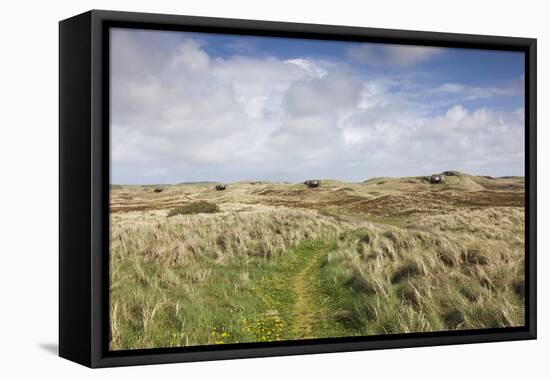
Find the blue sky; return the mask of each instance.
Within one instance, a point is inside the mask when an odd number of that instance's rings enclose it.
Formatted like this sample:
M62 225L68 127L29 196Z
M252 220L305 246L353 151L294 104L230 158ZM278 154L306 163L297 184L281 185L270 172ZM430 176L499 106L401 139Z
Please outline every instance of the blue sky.
M112 183L172 183L186 181L229 181L248 180L297 181L312 177L360 181L375 176L410 176L455 169L483 175L523 175L523 89L524 57L522 53L510 52L278 38L119 29L111 30L111 77Z
M375 66L361 65L349 58L348 50L364 44L356 42L332 41L263 37L198 34L193 37L205 42L204 50L213 56L228 58L233 55L275 56L281 59L290 59L307 56L311 58L340 61L346 61L350 64L354 65L357 70L366 74L389 74L406 72L410 73L415 71L429 73L438 78L447 81L451 79L465 84L488 85L504 84L508 81L515 80L524 73L524 62L523 53L500 51L464 49L446 49L445 53L433 59L421 62L413 67ZM374 47L383 47L385 44L368 44ZM186 38L190 35L186 33L180 36Z

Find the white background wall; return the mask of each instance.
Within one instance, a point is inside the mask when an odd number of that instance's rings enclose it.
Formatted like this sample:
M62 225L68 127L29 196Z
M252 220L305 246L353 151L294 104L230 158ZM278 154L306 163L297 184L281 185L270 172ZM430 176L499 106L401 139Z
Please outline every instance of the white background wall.
M275 1L145 0L77 1L7 1L3 3L0 39L0 84L2 100L0 110L0 254L0 375L6 377L52 375L72 377L86 376L147 377L181 376L220 377L366 376L431 377L497 376L501 377L542 376L549 373L550 332L545 318L549 312L549 301L542 297L548 293L550 265L545 253L550 241L547 234L550 204L544 193L549 187L549 177L542 172L550 157L550 150L543 148L550 138L546 128L549 78L550 29L548 25L548 14L543 1L413 0L385 1L317 1L279 0ZM536 37L538 42L539 203L539 341L533 341L302 356L110 369L91 371L55 356L57 345L58 152L58 21L92 8L332 24L405 29Z

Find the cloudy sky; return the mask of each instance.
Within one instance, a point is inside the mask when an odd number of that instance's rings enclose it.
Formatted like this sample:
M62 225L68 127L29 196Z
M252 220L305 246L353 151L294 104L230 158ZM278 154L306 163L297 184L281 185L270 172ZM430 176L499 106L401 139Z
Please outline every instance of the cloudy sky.
M524 174L524 60L523 53L360 43L121 29L111 29L111 182L131 184L255 180L299 182L309 178L331 178L349 181L362 181L370 177L424 175L445 170L459 170L475 174L499 176Z

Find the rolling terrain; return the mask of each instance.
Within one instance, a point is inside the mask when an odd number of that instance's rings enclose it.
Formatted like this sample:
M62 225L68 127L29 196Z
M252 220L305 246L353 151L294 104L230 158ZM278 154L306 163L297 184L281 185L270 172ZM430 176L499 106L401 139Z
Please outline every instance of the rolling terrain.
M301 184L262 182L228 182L225 190L214 190L215 183L184 183L176 185L150 186L112 185L111 190L110 313L112 350L126 349L285 340L448 330L508 327L524 325L524 177L497 178L474 176L458 172L440 174L442 183L431 183L429 177L380 178L354 183L325 179L317 189Z

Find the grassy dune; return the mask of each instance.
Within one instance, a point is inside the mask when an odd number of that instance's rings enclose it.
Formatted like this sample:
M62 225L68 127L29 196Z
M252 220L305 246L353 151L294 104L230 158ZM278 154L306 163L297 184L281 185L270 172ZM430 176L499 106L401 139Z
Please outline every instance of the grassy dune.
M444 184L431 184L423 177L371 179L363 183L347 183L324 179L320 188L310 189L300 184L243 182L228 184L226 191L215 191L212 183L171 185L158 194L149 186L116 186L111 189L111 293L110 308L112 349L144 348L412 332L517 326L524 323L524 197L523 178L489 178L461 174L445 177Z

